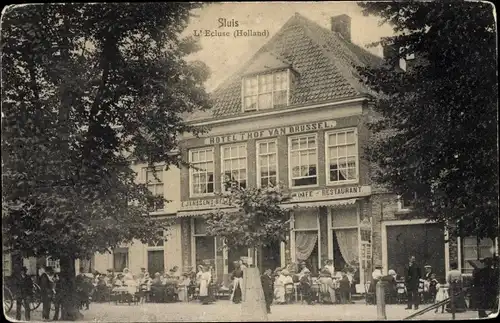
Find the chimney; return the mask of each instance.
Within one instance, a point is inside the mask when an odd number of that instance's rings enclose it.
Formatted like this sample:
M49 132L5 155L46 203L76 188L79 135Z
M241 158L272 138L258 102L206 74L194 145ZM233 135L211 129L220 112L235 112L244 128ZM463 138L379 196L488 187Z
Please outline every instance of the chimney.
M345 14L344 14L336 16L332 17L331 18L331 30L340 34L346 41L351 42L351 17Z

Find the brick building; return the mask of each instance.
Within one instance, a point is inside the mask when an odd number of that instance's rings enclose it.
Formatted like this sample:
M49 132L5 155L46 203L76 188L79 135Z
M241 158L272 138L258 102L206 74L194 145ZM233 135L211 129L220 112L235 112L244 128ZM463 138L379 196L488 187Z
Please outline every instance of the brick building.
M211 127L209 133L200 138L185 136L181 146L183 157L195 165L198 169L181 169L181 206L177 216L181 220L182 266L187 267L209 259L215 263L218 281L232 270L232 261L251 254L248 250L221 250L223 240L205 235L203 215L218 207L228 207L227 212L235 211L215 194L223 189L222 180L225 176L233 178L246 187L282 182L292 195L292 201L283 207L299 206L294 212L291 231L287 241L258 252L256 262L258 266L276 267L304 259L315 273L327 259L333 259L336 268L341 269L348 263L358 265L358 282L364 283L371 275L373 265L381 264L386 272L391 267L402 276L409 255L415 255L420 263L431 264L438 275L444 277L451 257L465 267L462 248L455 242L448 243L442 226L426 222L422 217L415 219L405 199L373 186L370 180L370 166L364 158L364 149L370 136L366 123L372 115L370 107L370 91L359 82L354 66L374 65L382 63L380 59L350 41L350 19L346 14L331 18L331 31L296 13L249 61L245 63L214 92L215 103L212 111L191 117L192 124ZM490 249L486 242L467 252Z

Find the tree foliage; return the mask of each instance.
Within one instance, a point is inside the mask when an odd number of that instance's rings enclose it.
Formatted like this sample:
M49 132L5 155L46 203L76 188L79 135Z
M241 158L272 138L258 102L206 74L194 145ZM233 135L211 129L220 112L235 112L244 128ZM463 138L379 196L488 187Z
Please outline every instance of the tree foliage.
M2 19L2 162L3 174L2 219L5 246L22 252L24 256L50 256L71 267L71 259L84 258L96 252L102 252L136 239L148 242L159 238L158 229L168 225L158 223L149 213L149 206L157 200L144 185L137 182L136 174L132 169L132 160L152 167L159 163L165 167L182 162L177 155L169 153L177 148L179 134L186 132L196 133L200 130L184 123L183 114L208 107L208 97L202 85L209 75L208 67L199 62L186 62L185 56L200 49L192 38L183 38L179 35L187 25L191 10L202 5L190 3L82 4L13 5L4 11Z
M282 185L277 185L272 187L258 188L254 187L246 188L242 188L236 181L229 181L225 184L228 188L228 193L222 193L221 197L227 199L227 203L237 208L238 212L232 212L222 209L218 209L206 216L207 228L207 235L223 237L228 247L241 247L256 248L271 244L272 242L285 241L286 234L290 229L289 223L291 209L286 209L280 206L289 200L289 196L283 192Z
M380 94L375 100L374 111L379 117L374 119L370 126L374 133L372 145L366 150L370 159L378 167L375 180L400 194L416 192L414 207L418 213L447 226L455 234L491 237L498 235L498 163L497 140L497 88L496 27L492 5L484 2L446 1L425 2L410 1L406 2L367 2L359 3L365 15L374 15L381 18L381 22L390 24L396 34L392 37L383 38L379 43L393 49L396 55L385 64L375 68L360 68L363 81ZM401 58L405 59L414 54L415 59L408 62L406 71L393 67Z

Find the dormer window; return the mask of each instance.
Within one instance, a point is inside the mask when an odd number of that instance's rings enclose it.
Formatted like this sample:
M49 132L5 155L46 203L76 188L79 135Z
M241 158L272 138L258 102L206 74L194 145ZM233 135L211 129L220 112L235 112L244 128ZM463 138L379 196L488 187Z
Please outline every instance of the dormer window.
M257 111L285 107L288 103L290 83L289 70L282 70L273 72L243 77L243 111Z

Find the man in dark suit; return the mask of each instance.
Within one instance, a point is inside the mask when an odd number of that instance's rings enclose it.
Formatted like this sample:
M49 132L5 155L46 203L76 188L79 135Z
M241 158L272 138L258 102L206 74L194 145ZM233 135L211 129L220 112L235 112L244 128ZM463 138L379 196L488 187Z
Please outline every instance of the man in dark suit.
M21 321L21 307L25 307L25 317L26 321L30 321L30 309L29 305L32 297L33 291L33 282L30 276L27 275L27 267L22 267L20 271L16 276L15 280L17 293L16 294L16 320Z
M52 299L55 293L54 288L55 287L54 282L54 273L53 268L49 266L45 268L44 273L40 277L40 291L42 303L42 320L49 320L51 304Z
M261 282L263 289L265 300L267 313L271 313L270 307L272 303L274 295L274 280L272 276L272 270L268 268L261 277Z
M408 305L406 309L412 309L412 303L416 311L419 305L419 296L418 289L420 281L422 276L420 267L416 264L414 255L409 258L409 265L407 270L406 281L406 285L408 301Z

